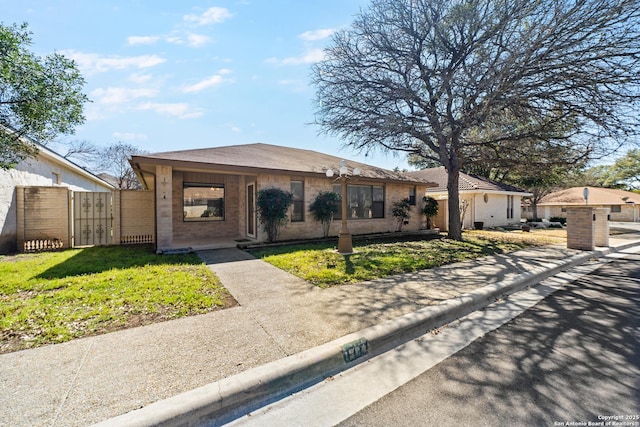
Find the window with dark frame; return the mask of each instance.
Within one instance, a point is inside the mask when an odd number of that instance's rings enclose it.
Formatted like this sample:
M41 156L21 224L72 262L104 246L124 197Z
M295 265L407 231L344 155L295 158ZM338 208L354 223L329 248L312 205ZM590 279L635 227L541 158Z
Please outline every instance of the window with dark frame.
M225 218L225 189L223 184L191 183L183 183L183 221L223 221Z
M410 206L411 205L414 206L416 205L416 193L417 191L415 186L409 189L409 197L408 197Z
M385 205L384 204L384 186L358 185L347 185L347 219L351 220L360 219L379 219L384 218ZM333 191L341 195L341 188L340 184L334 184ZM341 210L333 218L337 220L341 220Z
M304 181L298 180L291 180L291 191L293 195L291 210L291 222L300 222L304 221Z
M514 197L513 195L509 195L508 197L507 195L507 219L513 219L514 217Z
M610 212L613 213L621 213L621 205L611 205L610 208Z

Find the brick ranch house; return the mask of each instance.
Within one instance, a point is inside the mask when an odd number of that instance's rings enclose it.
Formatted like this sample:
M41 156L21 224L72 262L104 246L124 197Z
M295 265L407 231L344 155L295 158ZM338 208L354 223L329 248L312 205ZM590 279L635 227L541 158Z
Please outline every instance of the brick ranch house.
M280 240L322 237L321 224L313 219L308 209L309 205L321 191L340 191L340 184L325 175L328 169L339 171L341 158L308 150L257 143L253 144L168 152L132 156L130 162L144 188L155 193L156 242L158 251L191 247L206 247L208 242L225 239L266 241L266 234L257 220L256 199L259 190L272 187L280 188L294 193L294 201L289 216L289 222L281 229ZM416 206L412 207L411 218L402 230L418 231L424 222L423 216L419 213L422 196L431 184L404 174L356 162L346 161L350 169L359 168L362 174L349 180L347 192L349 229L353 235L395 231L396 221L391 212L393 202L409 197ZM333 221L329 235L337 236L340 226L340 221Z
M538 216L541 218L566 217L567 208L574 207L587 206L597 208L606 208L610 209L610 220L622 222L636 222L640 221L640 194L632 192L616 189L593 187L586 187L589 191L588 201L584 199L584 187L572 187L551 193L543 197L538 204ZM528 218L533 218L533 211L530 205L523 206L523 215Z

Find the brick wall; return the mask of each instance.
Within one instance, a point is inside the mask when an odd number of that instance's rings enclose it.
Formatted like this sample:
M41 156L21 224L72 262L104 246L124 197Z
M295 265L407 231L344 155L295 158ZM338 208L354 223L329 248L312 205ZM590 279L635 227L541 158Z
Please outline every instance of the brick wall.
M291 180L304 180L304 221L298 222L289 222L281 229L279 239L283 240L303 238L312 238L323 237L322 228L320 223L314 220L309 210L309 206L321 191L333 191L333 179L325 178L305 177L281 175L258 175L258 190L271 187L280 188L287 191L291 191ZM381 219L356 219L348 221L349 231L353 234L364 234L384 232L392 232L396 230L396 220L392 215L392 203L400 200L409 196L409 190L413 185L387 183L385 187L385 217ZM419 230L424 220L423 216L419 213L422 203L420 195L425 193L425 186L417 186L417 204L411 208L409 224L403 226L403 230ZM330 226L329 236L337 236L341 227L341 221L334 220ZM379 181L356 180L354 184L365 185L380 185ZM266 240L266 235L259 223L258 240Z
M70 230L69 213L70 209L69 190L65 187L16 187L17 239L17 248L20 252L25 250L25 243L33 241L40 241L44 247L33 248L33 250L66 248L70 247ZM46 247L52 245L54 247Z
M241 228L240 219L245 217L244 211L244 203L240 203L241 198L244 198L245 190L240 187L241 178L236 175L228 175L173 171L173 239L181 241L186 241L193 238L237 237ZM196 183L224 184L224 220L184 221L183 216L183 182Z
M73 245L70 234L71 226L70 222L72 209L69 189L65 187L16 187L16 203L17 231L16 246L19 251L29 251L68 248ZM155 216L154 196L153 192L132 190L114 191L113 208L111 215L112 239L111 244L120 244L153 243L155 239Z
M640 217L640 211L638 206L631 204L620 205L620 212L610 212L610 221L627 222L632 222L637 221ZM538 215L542 218L548 219L554 217L567 217L567 213L562 211L564 209L569 208L564 206L545 206L538 208ZM596 208L605 208L610 209L611 205L589 205L585 207ZM527 212L527 217L532 218L532 213Z
M120 190L115 193L114 202L117 200L118 203L114 203L114 245L119 243L126 244L149 243L155 242L155 214L154 193L150 191L126 190ZM115 214L119 211L119 215Z

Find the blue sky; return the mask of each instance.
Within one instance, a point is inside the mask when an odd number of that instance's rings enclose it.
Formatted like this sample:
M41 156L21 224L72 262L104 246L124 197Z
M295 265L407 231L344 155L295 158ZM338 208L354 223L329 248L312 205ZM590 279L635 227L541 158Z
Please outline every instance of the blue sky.
M374 152L366 156L342 147L340 140L318 134L319 128L312 124L314 89L309 82L311 64L322 58L322 51L334 31L350 25L355 14L369 2L362 0L287 1L283 0L193 1L84 0L67 0L13 1L1 0L1 20L4 25L27 22L33 34L32 51L39 55L59 52L75 60L86 80L85 92L93 102L85 107L86 122L73 135L62 137L60 141L86 140L97 145L106 146L121 141L151 152L156 152L259 142L314 150L387 168L408 167L404 157ZM64 146L53 144L52 148L64 153Z

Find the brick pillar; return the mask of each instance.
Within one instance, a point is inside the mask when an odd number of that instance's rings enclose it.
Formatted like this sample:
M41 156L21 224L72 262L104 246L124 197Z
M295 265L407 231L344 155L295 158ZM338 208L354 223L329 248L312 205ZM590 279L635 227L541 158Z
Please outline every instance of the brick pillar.
M591 207L567 207L567 247L571 249L588 250L595 250L595 220L594 222L595 209Z
M157 231L156 238L158 251L172 249L173 245L172 190L172 166L156 166L155 188L156 202L156 221Z
M594 240L595 246L604 247L609 247L609 220L610 208L595 208L595 236Z

